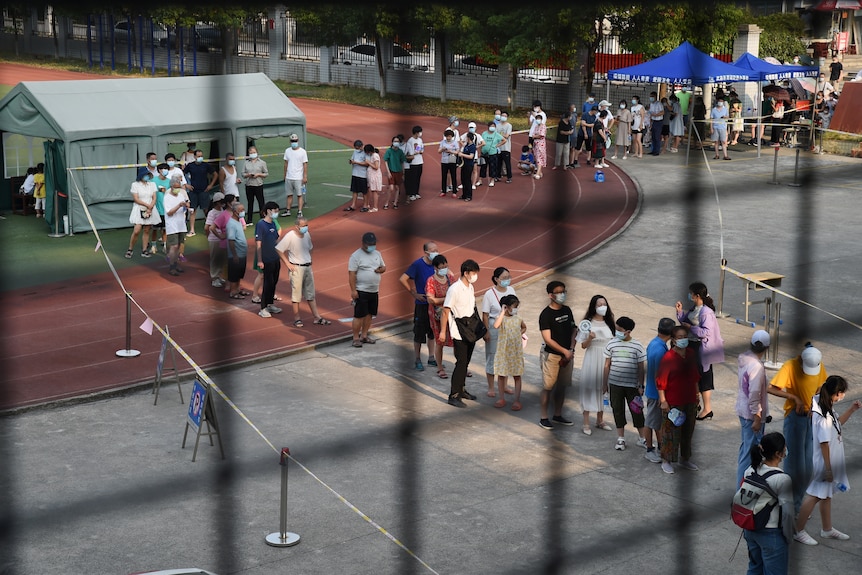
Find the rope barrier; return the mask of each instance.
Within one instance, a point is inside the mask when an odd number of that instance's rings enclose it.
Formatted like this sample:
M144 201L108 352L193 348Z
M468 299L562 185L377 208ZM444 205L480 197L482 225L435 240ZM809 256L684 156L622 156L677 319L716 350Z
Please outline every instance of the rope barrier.
M95 252L101 250L108 266L117 282L127 297L147 319L141 327L145 325L152 325L165 339L189 364L199 378L218 394L234 412L243 421L276 453L282 453L273 443L208 375L176 341L155 321L150 316L126 289L118 273L102 243L101 239L71 168L69 171L75 191L80 201L86 217L97 241ZM287 456L326 489L369 524L435 575L440 575L398 539L376 522L291 455Z

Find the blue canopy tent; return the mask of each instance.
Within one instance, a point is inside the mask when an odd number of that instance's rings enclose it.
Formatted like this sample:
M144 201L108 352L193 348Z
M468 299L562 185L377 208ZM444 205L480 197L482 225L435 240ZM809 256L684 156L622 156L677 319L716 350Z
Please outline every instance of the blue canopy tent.
M686 40L677 48L662 56L638 65L609 71L608 76L609 80L635 82L701 85L711 83L749 81L759 81L759 73L722 62L697 49Z
M761 59L746 51L733 65L742 68L749 69L759 74L758 81L788 80L809 77L817 77L820 71L818 66L776 65ZM761 121L760 115L758 115L757 122L756 133L759 134ZM758 157L760 153L760 138L757 138Z

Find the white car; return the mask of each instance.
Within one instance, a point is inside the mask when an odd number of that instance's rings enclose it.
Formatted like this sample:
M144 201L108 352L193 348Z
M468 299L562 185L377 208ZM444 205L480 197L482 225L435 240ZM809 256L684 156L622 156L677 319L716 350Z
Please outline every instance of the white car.
M338 61L346 65L374 65L376 62L376 46L373 44L358 44L353 46L346 51L340 53ZM428 58L424 55L415 55L398 44L393 44L392 53L392 62L393 68L400 69L428 70Z

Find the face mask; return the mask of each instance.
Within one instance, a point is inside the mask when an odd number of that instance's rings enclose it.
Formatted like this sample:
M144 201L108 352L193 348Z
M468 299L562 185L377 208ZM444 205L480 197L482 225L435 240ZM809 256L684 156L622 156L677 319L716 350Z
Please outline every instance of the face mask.
M688 296L688 301L693 302L693 297L691 293L689 293Z
M616 332L615 330L615 336L617 339L624 340L626 336L626 332L617 330Z
M723 102L718 102L717 104L717 108L723 108L724 105Z
M469 283L472 284L476 282L478 278L478 274L468 274L467 277Z
M496 128L493 126L489 126L488 130L492 133L495 132Z
M586 100L591 103L594 102L594 98L592 97L590 97Z
M650 97L649 100L651 103L655 102L655 98L654 97Z
M245 211L242 211L238 213L238 217L241 219L245 217L246 213Z
M196 157L195 159L196 163L202 163L204 159L202 156L200 157Z
M500 121L501 119L501 115L497 114L494 117L494 118L496 121Z
M514 308L510 308L510 310L509 310L512 316L517 316L518 314L518 308L516 307Z
M299 227L299 232L302 234L304 234L308 232L308 225Z
M292 149L296 149L299 147L299 143L297 142L291 142L290 146L291 146Z
M638 104L637 103L637 100L633 100L635 99L631 100L631 104L634 105Z
M608 306L599 306L597 307L596 308L596 312L597 314L602 316L606 315L606 314L608 310Z
M392 144L392 148L397 148L399 146L400 142L396 141L393 141Z
M253 160L253 159L257 159L258 155L257 153L250 153L249 156L249 158Z
M500 280L499 283L500 287L506 288L510 285L511 281L511 279L503 279L505 280Z
M505 123L508 119L508 117L504 115L505 116L501 116L501 121Z
M476 129L475 127L470 127L469 130L470 133L475 133Z
M533 111L537 113L539 112L541 108L539 107L535 107L534 106Z
M234 166L236 162L235 161L234 159L230 159L232 160L228 160L228 165L230 166Z
M561 293L559 294L554 294L554 298L557 304L563 304L566 300L566 293Z
M427 256L429 260L432 260L440 253L436 252L428 252Z
M160 170L160 175L161 173L162 177L166 177L168 175L169 171L170 170L165 169L161 169L163 170Z
M173 168L175 164L175 162L170 160L166 162L169 168Z
M145 175L142 177L142 181L144 182L148 182L151 180L151 176L149 175Z
M369 245L371 246L366 246L365 251L366 249L367 253L373 253L376 249L376 245Z
M448 267L444 268L439 268L436 273L442 277L445 277L448 273Z
M453 124L453 126L458 127L460 122L458 121L460 120L455 120Z
M689 340L687 338L685 339L674 340L674 345L679 348L683 349L687 348L689 344Z
M271 218L274 220L278 218L279 214L279 212L277 211L271 213Z
M625 109L626 108L626 104L625 103L621 103L619 107L622 109Z
M149 164L151 167L155 167L158 165L157 160L151 160L150 159Z
M537 117L536 119L536 123L538 124L542 124L544 121L545 120L541 117Z

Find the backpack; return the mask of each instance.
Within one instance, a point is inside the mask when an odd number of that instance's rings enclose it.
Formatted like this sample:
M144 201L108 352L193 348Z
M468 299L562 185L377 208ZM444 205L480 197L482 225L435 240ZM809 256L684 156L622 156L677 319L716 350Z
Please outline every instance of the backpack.
M766 479L776 474L784 473L780 470L772 470L761 476L755 471L743 479L742 483L733 498L731 509L731 518L736 525L746 530L759 530L764 528L768 522L772 511L778 504L778 498L775 492L768 484Z

